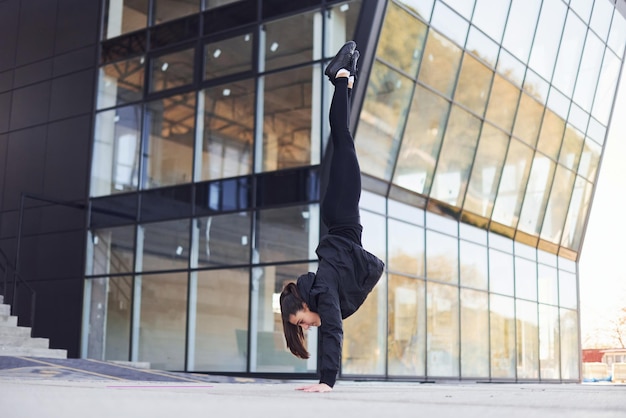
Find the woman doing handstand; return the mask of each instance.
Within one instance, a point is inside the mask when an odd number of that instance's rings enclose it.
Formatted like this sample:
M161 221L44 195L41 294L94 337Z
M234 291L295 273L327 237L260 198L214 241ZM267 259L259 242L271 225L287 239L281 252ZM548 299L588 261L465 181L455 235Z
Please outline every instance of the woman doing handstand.
M287 345L293 355L305 359L310 357L304 345L304 331L312 327L319 327L320 341L318 352L319 383L297 389L309 392L327 392L332 390L340 367L343 336L342 320L353 314L363 303L382 275L384 264L380 259L363 249L361 240L362 228L360 223L359 204L361 192L361 178L359 165L352 136L349 130L349 97L356 73L356 67L359 54L353 41L348 41L339 51L324 71L335 87L329 114L333 149L330 165L330 179L321 205L322 219L328 229L328 234L322 238L316 250L319 261L317 272L305 274L299 277L296 283L288 283L281 293L280 302L284 332Z

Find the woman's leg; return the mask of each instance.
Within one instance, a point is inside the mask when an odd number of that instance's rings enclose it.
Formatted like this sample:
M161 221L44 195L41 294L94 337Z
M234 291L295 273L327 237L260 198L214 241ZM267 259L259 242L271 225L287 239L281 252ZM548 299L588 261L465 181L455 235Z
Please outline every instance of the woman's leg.
M352 136L349 130L349 100L348 77L339 76L335 80L335 89L332 100L329 115L333 148L328 184L322 205L322 219L329 229L329 233L338 233L348 236L360 244L361 229L359 211L359 203L361 192L361 180L360 169Z

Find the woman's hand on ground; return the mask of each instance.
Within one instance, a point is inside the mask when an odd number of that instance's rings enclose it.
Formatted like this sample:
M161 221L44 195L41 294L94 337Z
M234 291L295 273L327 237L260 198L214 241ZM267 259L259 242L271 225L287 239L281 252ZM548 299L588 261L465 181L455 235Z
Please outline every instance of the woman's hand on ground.
M329 392L333 390L334 389L324 383L321 383L313 385L307 386L297 388L296 390L298 390L306 392Z

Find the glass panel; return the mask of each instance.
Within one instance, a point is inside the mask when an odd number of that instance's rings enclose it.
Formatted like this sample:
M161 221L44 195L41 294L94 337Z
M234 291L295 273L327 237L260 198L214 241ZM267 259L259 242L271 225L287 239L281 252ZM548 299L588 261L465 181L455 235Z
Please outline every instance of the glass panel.
M314 32L314 19L320 12L316 11L310 13L300 14L287 18L267 23L261 27L265 32L265 36L264 55L265 61L263 70L267 71L292 65L303 62L308 62L313 60L313 51L315 35Z
M459 222L454 219L448 218L435 213L436 212L426 211L426 226L430 229L442 232L449 235L458 236Z
M602 40L606 42L610 24L615 6L611 2L605 1L594 1L594 7L589 25Z
M528 59L541 5L541 0L513 0L511 5L502 45L514 55L525 63Z
M431 21L431 26L460 46L464 47L469 28L469 22L468 22L441 2L437 2L434 9Z
M619 58L608 49L605 54L597 89L595 93L594 103L592 111L592 114L601 124L608 125L609 119L613 105L614 99L617 89L620 71L620 66L621 62Z
M542 6L541 13L536 32L529 62L529 66L540 75L547 80L551 80L558 51L567 10L567 6L560 0L544 0Z
M578 170L578 174L591 181L595 181L601 155L602 147L593 141L587 138L584 145Z
M455 101L464 106L475 113L479 116L483 115L485 110L493 76L493 72L469 54L465 53L454 97Z
M356 313L350 317L350 321L344 323L344 342L342 368L342 374L354 374L379 375L384 373L385 363L385 352L387 328L387 296L385 286L384 276L379 283L368 296L366 300Z
M400 186L418 193L429 194L435 167L440 150L450 105L446 100L417 85L407 122L394 176L394 183ZM359 141L362 137L363 116L359 128Z
M280 293L287 283L295 281L298 276L308 271L316 271L316 264L297 264L293 265L284 265L256 267L252 267L252 282L250 298L251 314L249 335L250 339L250 372L312 372L316 370L317 364L317 328L312 328L305 334L305 346L310 354L310 359L304 360L296 357L287 349L284 335L279 301ZM248 334L244 328L235 330L237 339L238 351L245 356L248 352L246 347ZM245 327L245 322L240 324Z
M575 173L561 166L557 166L556 172L545 215L541 229L541 237L556 244L560 243L562 233L576 177Z
M252 173L252 145L254 136L255 92L254 80L243 80L217 86L204 90L200 96L199 113L204 113L202 139L203 137L201 158L196 154L195 178L201 181L245 175Z
M514 241L507 236L501 235L492 231L488 231L488 244L489 248L496 249L509 254L513 254L513 247Z
M472 26L471 26L467 41L466 47L465 49L479 58L492 67L495 67L500 47L499 45L479 30Z
M425 215L423 210L419 208L403 203L396 201L392 199L388 199L388 214L389 218L396 218L414 224L424 226L424 217ZM361 201L363 203L363 197L367 194L362 192Z
M211 267L228 265L245 264L249 263L250 257L250 240L251 216L249 212L238 213L200 218L194 220L193 225L197 228L198 240L198 252L197 259L198 267Z
M430 196L451 205L461 207L468 178L475 152L480 128L480 120L457 106L453 106L447 127L445 137L437 165L437 170L434 177Z
M537 303L518 300L516 302L516 323L517 345L517 375L518 379L535 379L539 378L539 351L538 318Z
M256 158L262 157L262 171L272 171L300 166L315 164L319 162L313 159L313 155L319 155L312 150L313 103L312 78L315 73L310 66L289 71L269 75L259 80L263 87L264 94L263 115L263 155ZM318 141L314 141L315 146L319 146Z
M514 299L512 298L490 294L490 334L491 356L491 378L515 378L516 365L515 324L515 314Z
M539 264L538 267L538 302L553 305L558 305L558 286L557 271L555 268Z
M573 309L577 309L578 305L578 300L577 285L576 274L564 271L565 270L559 270L559 303L561 307L569 308Z
M445 2L451 6L456 12L460 14L468 20L470 20L474 9L475 4L475 0L445 0Z
M427 368L429 376L459 377L459 287L446 285L429 282L427 286Z
M439 280L456 284L458 283L458 242L456 238L431 231L427 231L426 236L427 240L426 249L427 277L431 280Z
M195 49L188 49L170 54L155 57L151 59L151 70L150 91L152 92L165 90L182 86L193 83L194 74L194 63Z
M623 58L623 52L625 47L626 41L626 18L620 13L616 11L613 16L612 22L608 39L608 46L621 58Z
M319 236L318 229L319 215L311 216L311 210L317 212L318 205L305 205L285 208L262 210L257 212L257 235L254 249L253 262L257 262L256 258L258 255L258 262L262 263L279 261L300 260L307 260L314 256L313 251L317 244L312 242L312 238Z
M460 237L467 240L486 246L487 244L487 231L481 228L470 225L460 221L459 226Z
M585 0L570 0L570 7L582 18L585 23L588 23L590 18L593 6L593 1Z
M492 217L493 220L507 226L512 226L516 225L520 210L523 195L530 170L532 156L534 152L528 147L515 139L511 139L507 157L501 176L496 200Z
M472 23L479 28L497 42L501 41L508 12L510 3L510 0L477 0L474 11Z
M429 20L432 12L434 0L398 0L399 3L404 4L408 8L427 21Z
M518 87L522 88L525 77L526 69L527 69L525 64L505 50L504 49L500 51L497 66L497 72L513 83Z
M489 218L492 212L498 185L504 162L509 141L509 137L498 129L487 123L484 123L475 159L473 163L472 170L467 191L463 205L464 210L478 214L485 218Z
M435 31L430 31L424 50L424 58L420 70L418 79L441 93L446 97L450 98L453 92L463 52L460 48Z
M108 360L118 360L125 361L129 360L132 294L132 276L120 276L118 277L107 277L92 279L86 282L85 290L91 301L90 305L87 355L89 359Z
M141 106L131 106L98 113L95 122L95 133L91 172L90 196L95 197L136 190L138 185L139 167L139 144L141 133Z
M460 243L460 282L461 286L470 287L483 290L487 290L488 286L488 267L487 248L483 246L461 240Z
M99 229L91 232L91 238L89 243L92 248L92 259L87 261L87 265L91 267L91 271L87 271L87 275L105 275L134 271L135 226L123 226L104 229Z
M522 93L514 125L513 135L521 139L533 148L536 144L541 126L541 121L544 111L544 107L529 95Z
M140 311L138 343L138 361L150 362L151 367L161 370L185 370L185 341L187 310L187 273L168 273L170 274L148 275L137 277L140 282Z
M570 112L568 116L568 123L569 123L582 132L586 132L589 124L590 116L586 111L582 110L579 106L572 102L570 108Z
M193 14L198 13L200 8L200 0L153 0L154 6L154 24L158 24L166 21L173 20L177 18Z
M376 52L376 56L382 60L398 68L411 77L415 77L417 73L418 67L422 54L426 37L427 26L416 18L393 2L390 2L387 7L386 17L381 32ZM430 16L430 9L427 14ZM430 7L432 10L432 1ZM399 31L397 28L403 28Z
M557 307L548 306L539 304L539 343L540 375L541 379L560 379L560 343L559 320L559 311Z
M189 219L182 219L173 221L146 224L139 226L138 247L143 249L143 253L141 258L138 262L137 271L148 271L163 270L186 269L189 265Z
M397 275L389 274L389 308L388 319L389 323L388 332L388 375L408 376L425 376L426 339L425 290L423 281Z
M562 246L578 251L580 244L588 210L589 210L593 188L593 184L580 177L577 177L567 217L561 242Z
M571 108L571 99L562 94L562 93L553 87L550 89L547 104L547 108L551 109L554 113L564 120L568 117L570 106Z
M396 159L396 155L399 145L399 135L404 127L407 111L415 85L412 81L383 65L375 61L368 85L366 98L360 115L360 119L356 142L357 153L359 157L362 170L368 174L386 180L390 180ZM415 166L415 161L411 160L411 166ZM437 113L438 118L441 113Z
M144 188L160 187L177 184L188 183L192 181L192 171L194 142L195 116L195 92L182 95L174 96L150 102L146 106L147 125L150 129L149 134L146 138L147 143L143 145L145 170Z
M254 39L252 33L246 33L230 38L224 39L206 44L204 48L204 79L207 80L238 73L252 70L252 55Z
M536 153L525 193L524 202L522 208L518 225L519 229L532 235L538 235L541 229L543 219L555 172L556 165L553 161L538 153Z
M545 105L547 98L550 85L546 80L530 69L528 69L526 73L526 77L524 81L523 89L532 97L538 100Z
M574 127L567 123L564 135L563 143L561 148L558 162L571 170L577 171L581 156L584 139L584 134Z
M485 337L489 332L489 326L488 293L466 289L460 289L461 313L461 377L467 377L484 378L489 377L489 342Z
M586 34L586 29L585 25L578 16L570 12L567 17L562 38L562 47L559 49L555 72L558 76L554 77L553 81L553 85L567 95L572 96L574 85L578 71L579 66Z
M519 257L515 257L515 294L517 298L526 299L533 301L537 301L537 263Z
M144 78L144 57L136 57L131 59L106 65L99 69L97 109L101 109L111 107L123 105L135 101L141 100L143 94Z
M520 90L500 76L496 74L490 96L486 114L486 118L502 128L507 132L511 131L520 94Z
M525 244L515 240L514 245L514 251L517 256L523 257L530 260L536 260L537 256L537 251L535 247Z
M248 309L249 269L230 269L193 272L192 275L197 275L197 288L192 290L192 294L196 292L197 303L195 307L195 329L190 330L194 335L194 364L193 371L225 371L229 372L246 371L247 360L248 324ZM289 352L289 357L296 359ZM286 352L285 359L289 359Z
M402 222L389 219L388 224L388 248L389 257L388 270L396 272L400 272L412 275L420 276L424 276L424 256L425 252L424 247L424 230L417 226Z
M560 150L565 128L565 121L549 109L547 108L544 116L537 146L538 150L545 154L552 159L556 160Z
M594 140L597 144L604 144L607 128L595 119L590 117L589 119L589 123L587 131L587 135Z
M489 292L513 296L514 294L514 277L513 256L493 249L489 249Z
M589 32L586 39L585 46L576 84L573 97L574 101L586 111L591 111L592 102L596 89L600 69L605 46L595 34Z
M116 37L126 33L132 32L139 29L145 28L147 24L148 8L149 0L108 0L106 5L107 9L105 27L105 39Z
M580 363L579 328L579 322L577 312L574 310L560 309L560 316L561 340L560 346L561 348L561 379L572 379L577 381L581 378L580 373Z
M368 296L365 302L354 315L350 317L349 321L344 322L344 340L342 370L342 374L381 375L385 373L388 332L387 327L388 322L387 305L388 297L385 276L383 276L378 284ZM384 258L385 232L385 217L367 212L362 212L362 223L368 227L364 229L363 240L363 246L379 257Z

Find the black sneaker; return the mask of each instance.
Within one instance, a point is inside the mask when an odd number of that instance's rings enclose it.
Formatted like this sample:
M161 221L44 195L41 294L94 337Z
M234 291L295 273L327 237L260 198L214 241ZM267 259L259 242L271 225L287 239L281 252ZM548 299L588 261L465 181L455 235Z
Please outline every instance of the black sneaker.
M355 50L351 58L348 70L349 70L351 76L353 76L355 81L356 81L358 72L357 65L358 60L360 56L360 52L357 50Z
M335 56L330 62L326 68L325 73L328 77L330 81L334 84L337 72L342 69L346 69L349 70L350 68L352 56L356 48L356 43L353 41L348 41L342 46Z

